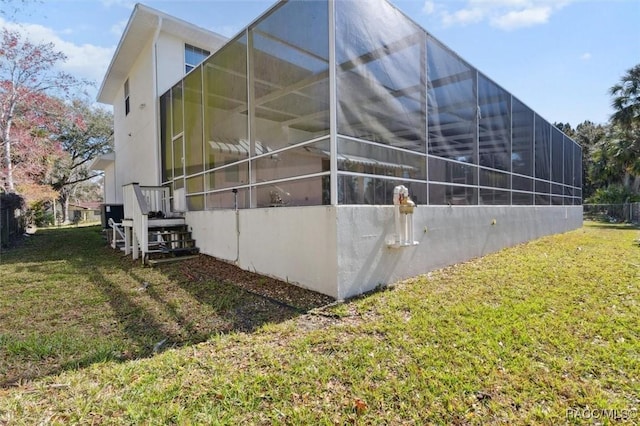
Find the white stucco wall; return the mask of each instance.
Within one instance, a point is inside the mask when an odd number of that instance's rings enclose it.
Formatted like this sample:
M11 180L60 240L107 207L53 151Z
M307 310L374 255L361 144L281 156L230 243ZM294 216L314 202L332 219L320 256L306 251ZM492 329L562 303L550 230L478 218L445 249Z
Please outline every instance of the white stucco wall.
M544 206L419 206L414 215L414 233L419 245L400 248L389 248L386 241L394 234L393 206L312 206L306 207L272 208L239 210L237 214L231 210L221 210L187 213L187 220L202 252L234 263L244 269L275 277L340 299L351 297L391 283L445 266L464 261L546 235L568 231L582 226L582 206Z
M192 235L196 240L197 245L200 249L200 252L217 258L236 263L238 255L238 244L237 219L236 212L232 210L215 210L209 211L186 212L186 220L192 231Z
M336 237L336 208L328 206L311 206L307 207L273 208L238 210L239 234L236 230L236 213L232 210L222 210L186 213L187 221L192 228L193 234L202 253L233 262L244 269L274 277L338 298L336 280L337 276Z
M119 199L117 194L123 191L118 191L116 185L116 165L115 161L109 165L105 167L104 171L103 192L105 204L112 204L121 203L120 199L123 195L121 193Z
M184 62L185 48L185 41L175 36L161 32L158 37L156 50L157 60L157 95L160 96L183 78L185 74L185 66Z
M337 214L338 298L347 298L395 281L424 273L434 269L464 261L546 235L568 231L582 226L582 206L542 206L421 206L416 208L414 215L414 236L420 245L400 248L388 248L386 241L394 233L393 218L393 208L389 206L338 206Z
M241 268L277 277L285 281L297 283L301 286L335 297L337 269L335 252L336 244L336 211L334 207L326 206L252 209L241 211L240 220L240 256L238 264Z

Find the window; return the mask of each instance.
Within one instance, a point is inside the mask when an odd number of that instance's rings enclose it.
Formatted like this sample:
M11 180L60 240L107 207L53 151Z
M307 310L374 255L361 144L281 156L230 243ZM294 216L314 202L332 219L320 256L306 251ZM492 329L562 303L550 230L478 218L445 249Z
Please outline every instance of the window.
M198 65L206 58L210 55L210 52L191 45L185 44L185 73L187 73Z
M129 87L129 79L127 79L124 84L124 89L125 109L125 115L128 115L130 111L130 106Z

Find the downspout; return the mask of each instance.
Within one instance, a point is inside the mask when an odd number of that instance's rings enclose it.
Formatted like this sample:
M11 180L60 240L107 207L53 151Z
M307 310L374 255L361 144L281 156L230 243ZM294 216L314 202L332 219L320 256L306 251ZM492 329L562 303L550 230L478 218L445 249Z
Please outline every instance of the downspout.
M239 213L237 197L238 197L238 191L235 187L232 191L234 195L234 208L235 212L236 230L236 237L237 241L236 248L236 257L234 261L234 264L238 265L239 258L240 252L240 228Z
M155 126L154 149L157 170L156 177L156 181L158 184L162 184L162 171L159 144L160 127L159 112L159 104L158 97L159 99L158 73L157 43L163 22L163 18L158 15L158 23L154 34L152 43L153 47L152 51L153 77L153 86L154 90L153 97L153 110Z

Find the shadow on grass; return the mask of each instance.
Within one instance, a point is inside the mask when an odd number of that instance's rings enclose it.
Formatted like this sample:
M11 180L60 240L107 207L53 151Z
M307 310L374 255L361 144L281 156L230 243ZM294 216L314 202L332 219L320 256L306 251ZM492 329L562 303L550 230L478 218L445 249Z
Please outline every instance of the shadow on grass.
M640 227L636 225L629 223L614 223L607 221L600 221L584 219L584 225L595 228L617 230L621 230L640 229Z
M148 357L168 348L200 343L220 334L238 332L251 332L265 324L284 321L310 309L330 303L334 299L275 280L240 270L234 266L205 256L156 268L145 267L107 246L98 227L42 230L0 258L1 272L9 281L13 275L20 282L3 288L4 305L13 307L11 317L0 314L0 387L10 386L16 383L108 361L117 362ZM65 330L54 346L49 343L58 330ZM28 337L36 343L33 350L21 343ZM52 317L57 324L52 329Z

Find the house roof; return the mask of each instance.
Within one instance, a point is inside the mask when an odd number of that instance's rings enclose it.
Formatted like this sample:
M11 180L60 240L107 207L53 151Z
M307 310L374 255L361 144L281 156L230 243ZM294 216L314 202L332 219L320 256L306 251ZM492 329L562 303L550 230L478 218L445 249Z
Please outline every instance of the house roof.
M158 29L162 31L179 37L186 42L200 47L217 48L227 41L227 37L189 23L160 11L138 3L134 8L104 78L97 96L97 101L106 104L112 104L118 91L126 79L134 63L142 51L147 41L152 38Z
M100 208L102 204L101 202L80 202L76 203L70 203L69 206L81 210L100 210Z

